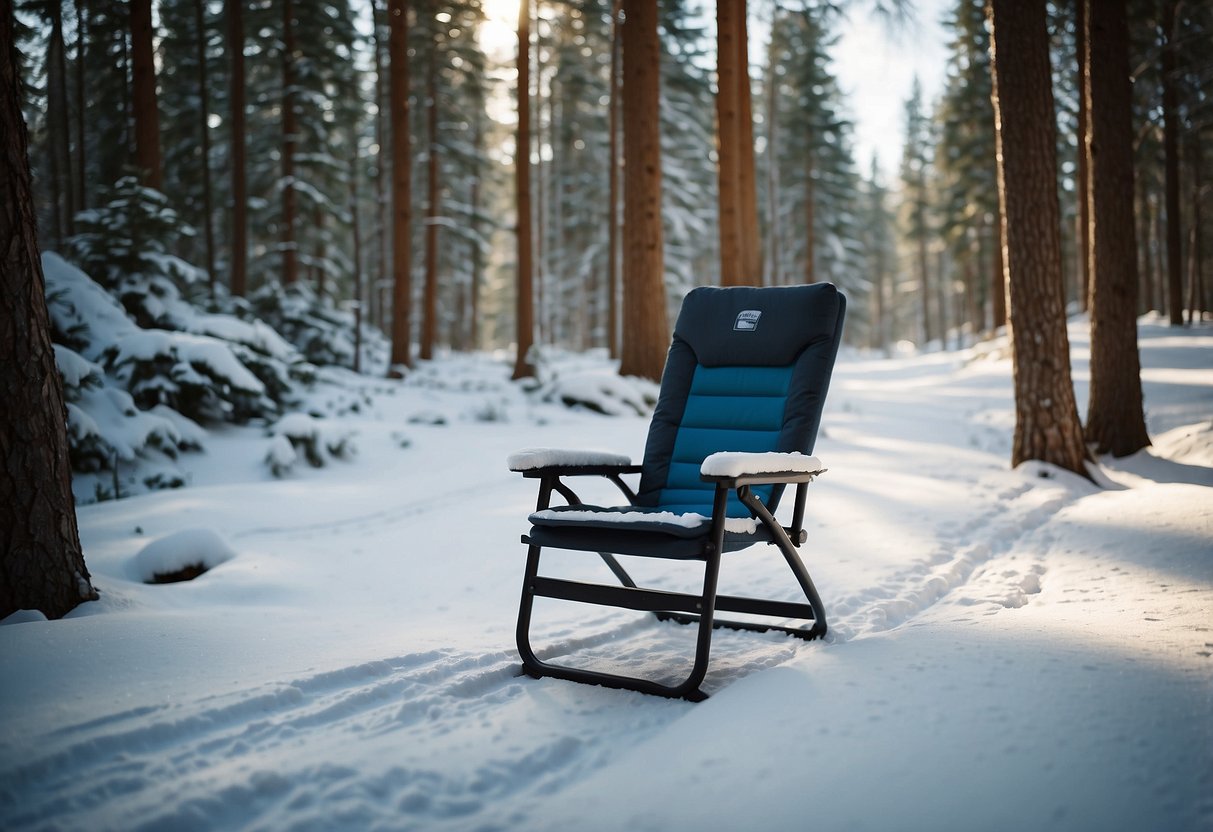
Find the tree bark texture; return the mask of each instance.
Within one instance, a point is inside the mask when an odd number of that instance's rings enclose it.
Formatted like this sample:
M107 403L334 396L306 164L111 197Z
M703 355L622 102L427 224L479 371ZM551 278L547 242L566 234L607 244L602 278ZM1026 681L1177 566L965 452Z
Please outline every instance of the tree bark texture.
M1009 315L1012 337L1016 422L1012 453L1012 466L1034 458L1086 476L1086 453L1071 380L1065 312L1056 171L1055 116L1044 0L993 0L986 10L991 24L991 47L994 81L993 87L1005 276L1009 289Z
M62 15L59 3L53 3L49 5L52 18L52 29L47 58L46 77L47 81L48 133L52 187L56 194L53 215L61 231L55 238L62 241L63 237L73 234L73 219L76 212L70 151L70 121L67 86L66 48L63 34Z
M295 232L296 220L296 192L294 180L294 160L298 134L297 118L295 111L295 86L296 82L295 61L295 25L292 0L283 0L282 109L282 202L281 235L283 283L287 285L294 284L298 279L297 241Z
M59 618L84 601L96 598L80 545L71 482L62 384L52 349L43 275L39 255L27 152L28 138L20 106L20 88L13 28L13 9L10 0L0 0L0 137L0 220L0 291L5 299L0 321L0 396L4 403L0 415L0 619L20 609L37 609L50 618Z
M143 184L160 191L163 186L163 168L160 142L154 61L151 0L130 0L130 19L132 54L132 97L136 154L135 163L141 172Z
M622 34L624 150L624 316L620 374L644 377L657 381L661 378L669 335L664 279L660 129L660 48L657 30L657 7L651 0L624 0Z
M410 337L411 299L410 261L411 257L411 155L409 131L409 94L407 5L405 0L389 0L388 9L389 33L389 76L390 126L392 137L392 262L393 282L391 367L411 367Z
M432 43L427 64L427 116L428 142L427 165L427 214L425 232L425 274L420 352L420 359L432 360L437 336L437 281L439 252L438 239L440 207L438 125L437 78L437 43Z
M1189 304L1188 324L1203 321L1204 315L1208 308L1203 275L1203 221L1202 201L1204 197L1203 168L1203 155L1199 131L1194 131L1191 137L1191 159L1193 174L1192 207L1192 222L1190 230L1189 263L1190 261Z
M753 155L752 121L746 37L746 0L720 0L717 4L718 60L716 104L721 268L721 285L757 285L761 279L761 253L758 248L756 200Z
M230 252L230 292L239 298L247 293L247 224L246 132L243 3L239 0L226 0L225 9L227 20L228 53L231 61L230 94L230 154L232 197L232 232Z
M198 88L200 101L200 129L203 197L203 217L206 269L211 295L215 295L215 242L213 228L213 204L211 188L210 156L209 91L207 64L207 42L204 0L195 0L194 8L197 37L197 57L199 64Z
M1166 266L1167 308L1171 326L1181 326L1183 322L1181 225L1178 139L1180 130L1177 95L1175 82L1176 68L1175 47L1176 33L1176 7L1179 0L1162 0L1162 15L1163 45L1161 51L1161 84L1162 88L1166 237L1167 258Z
M1002 222L1002 212L1000 207L993 232L994 241L993 248L991 286L991 301L992 327L996 330L1007 325L1007 285L1004 267L1005 263L1003 246L1001 234Z
M1133 138L1129 46L1125 0L1088 0L1087 7L1087 72L1083 87L1089 114L1086 141L1090 163L1090 235L1091 295L1090 312L1091 362L1086 438L1096 451L1124 457L1150 444L1144 421L1136 320L1138 285L1134 206Z
M620 85L620 26L621 0L613 0L612 11L611 51L608 129L608 221L607 306L606 323L608 353L613 360L619 357L619 246L620 238L619 215L619 113L621 92Z
M78 201L77 206L81 211L88 208L86 135L85 124L85 73L87 34L88 30L85 12L85 0L75 0L77 30L76 35L76 64L75 68L76 84L76 173L77 179L76 190Z
M530 182L530 29L531 7L530 0L521 0L518 21L517 94L518 123L515 147L516 232L517 240L516 279L516 355L512 378L517 379L534 376L534 369L528 358L534 339L534 300L533 249Z
M753 134L752 88L749 72L748 49L749 43L747 5L746 0L736 0L739 8L735 18L740 35L733 41L737 52L736 94L739 117L737 124L736 149L739 155L739 196L741 201L740 234L742 263L747 284L762 285L762 256L761 235L757 202L757 180Z
M1085 138L1088 128L1088 104L1086 95L1080 91L1078 98L1077 123L1078 141L1077 154L1076 188L1078 205L1077 218L1077 251L1076 264L1078 271L1078 296L1080 307L1084 311L1088 309L1090 296L1090 208L1089 151ZM1075 36L1079 86L1085 85L1086 69L1086 19L1089 0L1075 0Z

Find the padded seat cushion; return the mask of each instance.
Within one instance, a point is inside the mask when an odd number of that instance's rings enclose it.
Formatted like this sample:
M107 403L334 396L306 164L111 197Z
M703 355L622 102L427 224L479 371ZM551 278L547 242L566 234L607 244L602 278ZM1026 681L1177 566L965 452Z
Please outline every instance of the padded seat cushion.
M545 547L681 559L702 557L710 529L710 519L697 514L677 514L667 510L636 507L561 506L533 513L530 517L533 526L525 542ZM760 522L751 518L730 518L726 524L724 551L736 551L756 544L773 542L771 535Z

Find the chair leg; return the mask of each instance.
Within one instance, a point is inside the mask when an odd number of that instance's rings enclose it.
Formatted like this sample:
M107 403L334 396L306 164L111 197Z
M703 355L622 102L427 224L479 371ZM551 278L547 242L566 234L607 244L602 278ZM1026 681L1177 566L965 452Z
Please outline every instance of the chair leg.
M809 639L823 637L828 631L823 603L805 566L787 533L757 496L746 485L738 489L738 498L755 513L775 538L775 542L795 576L813 611L814 623L808 634Z
M529 548L516 634L517 647L523 662L523 672L535 678L550 677L585 683L625 689L671 698L682 698L691 701L701 701L708 697L699 689L709 666L720 558L719 548L709 556L706 562L703 588L699 602L698 628L694 661L686 680L674 685L668 685L639 677L631 677L546 662L538 658L530 642L530 626L535 595L534 582L538 574L541 547L532 544Z

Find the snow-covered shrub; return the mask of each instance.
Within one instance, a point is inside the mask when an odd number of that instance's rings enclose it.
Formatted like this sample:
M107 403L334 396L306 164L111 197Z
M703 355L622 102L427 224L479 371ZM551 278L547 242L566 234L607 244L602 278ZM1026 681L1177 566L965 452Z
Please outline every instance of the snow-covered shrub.
M265 386L237 357L229 343L209 336L159 330L146 330L120 338L101 354L107 370L128 389L138 405L146 409L159 405L166 405L192 419L206 423L227 422L243 423L255 418L264 418L279 413L279 405L267 393Z
M583 408L609 416L632 415L648 416L655 406L659 393L659 386L651 381L637 377L617 375L617 366L598 351L573 353L550 347L533 348L531 353L536 373L535 378L524 390L533 398L540 401L562 404L571 408Z
M145 327L183 328L176 318L181 312L180 288L187 287L201 288L204 278L203 272L170 253L171 246L180 236L193 234L192 229L182 223L163 193L140 185L135 177L120 178L111 188L102 190L100 207L79 212L74 219L78 230L66 243L69 256L82 270L116 296L139 325Z
M298 458L294 446L288 437L282 434L276 434L271 437L270 442L264 461L274 477L281 477L291 472Z
M354 453L353 432L336 426L301 412L294 412L286 415L270 429L271 443L264 461L275 476L282 476L291 471L300 455L313 467L323 467L329 458L350 459Z
M285 286L271 280L249 296L252 311L276 330L314 365L352 367L355 348L355 332L356 316L350 311L337 307L330 298L317 295L310 285L299 283ZM367 371L380 372L386 368L387 342L379 330L364 323L362 329L363 368Z

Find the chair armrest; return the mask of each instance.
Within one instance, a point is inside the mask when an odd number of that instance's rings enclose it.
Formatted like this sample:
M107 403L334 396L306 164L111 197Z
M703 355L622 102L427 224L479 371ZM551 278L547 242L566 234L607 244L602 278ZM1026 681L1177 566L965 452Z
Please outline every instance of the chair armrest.
M708 456L701 465L701 480L736 487L747 485L806 483L826 470L819 459L796 452L787 453L773 452L766 453L718 452Z
M510 470L521 473L526 477L535 478L551 474L562 476L597 475L608 476L640 472L642 467L631 463L630 457L604 451L537 448L521 450L510 455L506 461Z

